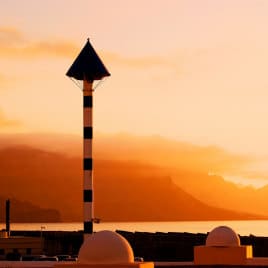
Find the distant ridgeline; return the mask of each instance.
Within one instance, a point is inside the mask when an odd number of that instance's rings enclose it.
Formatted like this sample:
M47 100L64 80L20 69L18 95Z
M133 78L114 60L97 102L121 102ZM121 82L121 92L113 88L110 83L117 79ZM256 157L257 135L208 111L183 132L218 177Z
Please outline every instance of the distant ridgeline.
M10 199L10 217L11 223L36 222L59 222L61 221L60 212L54 209L44 209L34 205L29 202L22 202L15 199ZM6 198L0 197L0 222L5 222L5 202Z
M106 156L108 144L117 144L108 141L106 145L95 146L99 156L94 159L94 183L95 217L104 221L153 221L230 220L245 220L268 219L268 207L267 203L268 187L258 190L251 188L244 189L228 182L218 176L210 176L206 173L197 173L189 171L164 168L158 165L154 165L136 160L117 160L114 152L119 149L110 150L114 154ZM0 185L2 200L0 196L0 221L5 222L5 199L11 199L11 222L77 222L82 220L83 211L82 188L82 156L73 156L62 153L49 151L50 146L46 150L27 146L14 146L1 148L1 134L0 136ZM66 147L67 140L61 147L68 151ZM159 151L158 155L164 155L164 151ZM114 148L122 148L118 145Z

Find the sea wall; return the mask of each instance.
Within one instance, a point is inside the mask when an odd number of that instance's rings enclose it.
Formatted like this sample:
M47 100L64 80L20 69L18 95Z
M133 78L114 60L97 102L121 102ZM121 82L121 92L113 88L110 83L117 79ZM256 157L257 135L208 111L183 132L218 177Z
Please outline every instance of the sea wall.
M72 232L74 231L17 231L11 231L11 236L23 236L38 237L42 238L43 242L43 248L42 253L51 256L62 254L67 254L74 255L78 254L78 252L83 241L83 235L82 231Z
M131 232L119 230L117 232L127 239L132 246L135 256L139 257L143 257L145 261L193 261L193 247L199 245L204 245L206 240L207 234L197 234L177 232L175 233L165 233ZM42 233L39 231L12 231L11 236L23 236L42 237L44 238L43 253L48 255L67 254L72 254L70 255L78 254L78 252L83 240L83 235L82 231L75 232L57 231L43 231ZM244 245L253 245L253 253L254 257L268 257L268 237L258 237L251 235L249 236L240 236L241 244Z

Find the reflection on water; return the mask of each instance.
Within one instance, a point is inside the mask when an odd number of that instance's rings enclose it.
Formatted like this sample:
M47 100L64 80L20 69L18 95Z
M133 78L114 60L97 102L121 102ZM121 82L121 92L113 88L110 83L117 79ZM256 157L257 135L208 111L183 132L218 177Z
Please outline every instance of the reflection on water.
M262 220L256 221L191 221L169 222L102 222L98 224L94 224L94 231L107 230L113 230L111 231L120 230L129 231L133 232L137 231L142 232L179 232L202 233L206 233L210 231L214 228L221 225L226 225L230 227L240 235L248 235L252 234L258 236L268 236L268 221ZM11 230L25 230L52 231L77 231L83 229L83 223L16 223L12 224L11 222ZM1 230L5 228L5 225L3 222L0 226Z

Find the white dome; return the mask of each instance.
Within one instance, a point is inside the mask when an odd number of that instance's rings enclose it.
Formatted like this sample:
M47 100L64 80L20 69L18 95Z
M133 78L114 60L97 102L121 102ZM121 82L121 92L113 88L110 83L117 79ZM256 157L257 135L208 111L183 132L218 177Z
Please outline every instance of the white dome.
M94 233L87 238L82 245L79 251L78 258L78 263L105 264L109 264L130 263L134 262L134 256L133 251L130 245L127 240L116 232L108 231L98 231L100 232Z
M206 242L206 246L214 246L225 247L240 246L240 239L236 232L230 228L226 226L219 226L212 230L207 237Z

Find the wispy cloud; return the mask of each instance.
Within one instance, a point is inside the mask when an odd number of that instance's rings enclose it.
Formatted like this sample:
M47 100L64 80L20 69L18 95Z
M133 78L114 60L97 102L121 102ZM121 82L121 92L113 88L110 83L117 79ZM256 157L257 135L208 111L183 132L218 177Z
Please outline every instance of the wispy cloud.
M96 144L96 156L105 159L111 159L123 161L127 160L134 161L138 161L142 163L148 163L166 169L169 175L183 177L184 172L193 174L199 178L200 176L195 174L217 175L231 179L236 177L242 179L247 179L248 184L252 179L252 185L256 179L261 180L268 180L267 158L263 157L233 153L216 146L202 146L196 145L186 142L181 142L167 139L156 136L140 137L124 133L111 135L98 133L95 140ZM113 153L116 151L116 155Z
M185 142L174 141L156 136L144 137L136 137L129 134L120 134L112 136L106 135L101 135L101 142L106 145L103 148L97 136L96 143L96 151L102 154L107 158L112 157L112 152L117 151L116 157L120 159L126 159L144 161L148 163L169 167L207 173L210 172L218 174L222 174L224 172L234 172L244 169L256 160L252 157L231 153L215 146L202 147ZM117 145L120 144L120 150L114 148L119 146Z
M259 165L254 166L254 162L258 164L258 160L257 160L251 163L249 163L249 166L241 169L234 169L229 172L223 173L223 175L229 175L235 177L245 178L251 180L249 179L256 180L260 180L267 181L268 179L268 171L266 167L267 165L267 161L266 161L263 163L260 158L259 160L261 164L262 163L263 164L260 168Z
M14 45L18 42L20 43L24 41L24 38L22 33L17 29L13 27L1 27L0 25L0 44L3 45Z
M133 57L129 57L123 56L119 54L108 52L104 52L103 54L106 60L110 61L113 63L129 67L136 68L143 68L163 66L171 68L178 68L177 64L169 59L168 57L154 56L147 56Z
M81 49L81 47L71 41L61 40L31 40L24 34L20 30L13 27L0 27L0 55L1 57L10 59L15 58L29 59L41 57L58 57L75 58ZM102 57L107 61L118 66L132 68L142 68L163 67L178 70L179 68L178 64L169 57L159 56L142 56L128 57L120 54L107 51L102 51Z
M6 84L7 80L5 76L4 75L0 73L0 84L1 86Z
M13 86L18 82L18 77L12 73L10 72L9 74L8 72L6 73L0 71L0 92L4 91L5 90L9 89ZM20 82L23 81L24 77L22 78L20 78Z
M9 119L7 118L1 109L0 110L0 127L3 128L14 127L21 126L21 122L17 120Z
M48 57L46 56L55 57L74 57L75 53L80 50L75 44L69 41L60 40L52 41L43 40L39 41L32 41L29 39L21 32L17 29L10 27L0 27L0 53L1 57L16 58L25 58Z
M71 43L65 42L47 42L43 41L43 42L28 43L27 45L11 46L0 44L0 53L1 57L16 58L27 58L48 57L46 56L55 57L72 57L76 54L73 53L77 50L75 45Z

